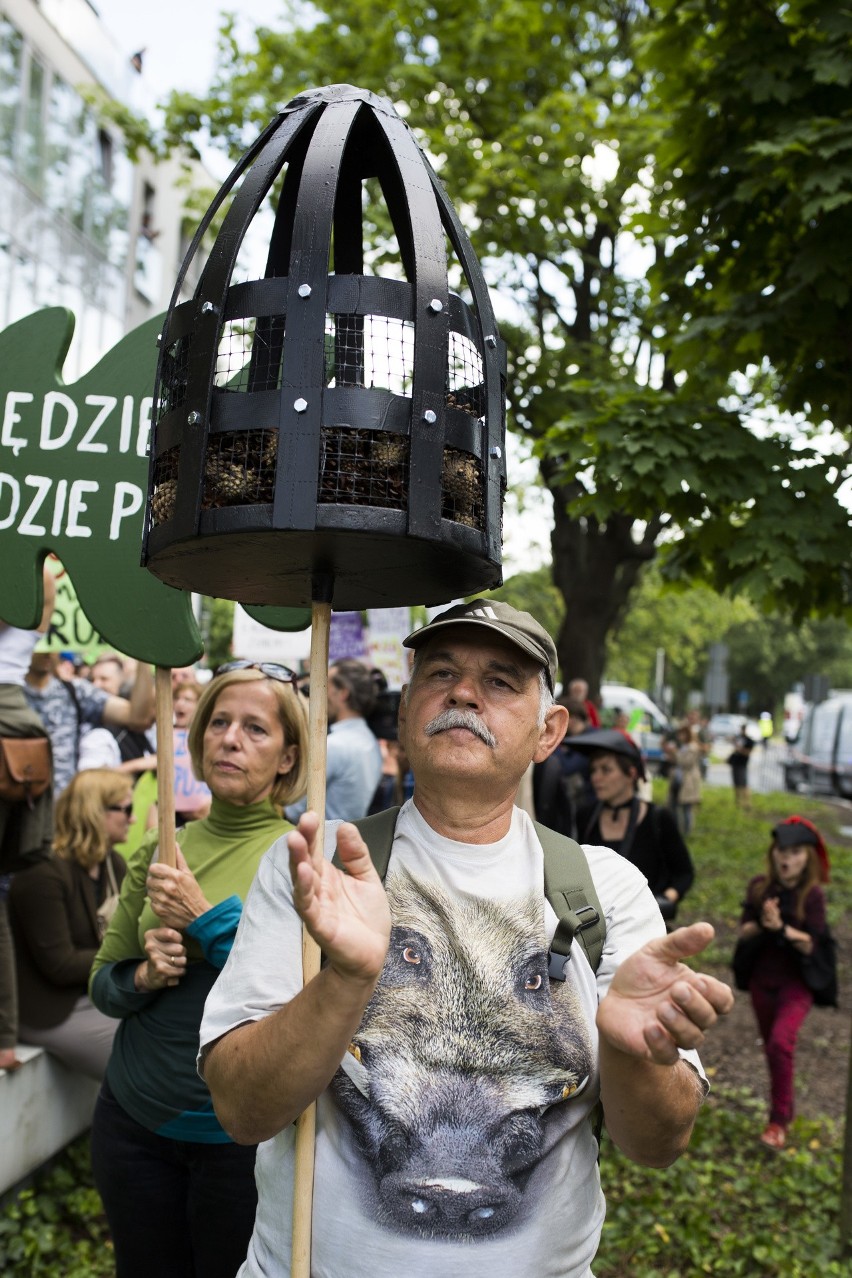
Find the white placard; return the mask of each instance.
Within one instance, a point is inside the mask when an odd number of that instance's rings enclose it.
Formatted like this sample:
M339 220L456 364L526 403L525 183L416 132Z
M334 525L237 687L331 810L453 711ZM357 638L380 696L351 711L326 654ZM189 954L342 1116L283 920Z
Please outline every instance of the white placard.
M292 632L274 630L262 625L248 615L238 603L235 607L232 647L235 657L258 661L278 662L297 669L300 662L307 661L310 655L311 628Z
M408 681L409 653L402 645L402 641L411 630L411 612L409 607L367 609L369 659L372 666L379 668L385 674L390 690L398 690Z

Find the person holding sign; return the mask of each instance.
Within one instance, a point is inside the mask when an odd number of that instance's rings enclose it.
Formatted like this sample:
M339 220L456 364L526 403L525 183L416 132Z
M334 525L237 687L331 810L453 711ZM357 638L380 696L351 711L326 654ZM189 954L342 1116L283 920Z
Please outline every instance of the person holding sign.
M13 944L8 918L7 897L11 873L48 856L50 852L53 818L51 790L49 786L34 802L27 803L0 795L0 1070L11 1070L20 1066L15 1050L18 1026L17 988ZM42 571L44 592L42 615L35 630L23 630L0 621L0 737L44 739L47 735L44 725L25 700L23 686L33 649L49 626L55 600L55 580L49 567L45 564Z
M296 676L283 666L233 661L219 670L202 694L189 733L189 747L195 772L213 792L210 813L177 832L177 868L157 862L155 832L146 838L131 859L119 906L93 965L89 996L101 1011L120 1020L106 1078L96 1106L92 1132L93 1171L114 1240L118 1278L148 1278L157 1273L176 1278L233 1278L248 1246L255 1216L254 1149L234 1145L216 1120L208 1092L195 1067L199 1024L205 999L230 951L245 897L264 851L292 826L282 818L282 806L304 793L306 774L306 702L296 690Z
M642 874L606 847L587 856L591 895L582 908L587 922L606 922L605 946L592 966L577 935L568 955L548 954L558 922L544 895L546 856L538 830L514 801L524 773L554 750L566 731L568 711L553 701L557 655L551 637L531 616L493 599L478 599L449 609L404 641L417 655L400 707L399 732L415 777L414 797L396 813L383 883L356 825L329 822L325 849L317 844L317 815L311 812L263 858L228 962L207 1001L201 1029L201 1065L222 1123L239 1141L258 1141L258 1221L240 1278L290 1278L291 1204L294 1186L294 1121L314 1099L318 1103L311 1273L327 1278L424 1276L588 1278L605 1214L590 1113L600 1099L609 1136L635 1162L665 1167L685 1150L705 1089L694 1048L734 999L728 985L685 965L710 943L713 928L702 922L669 935ZM302 989L299 968L302 920L326 956L326 965Z

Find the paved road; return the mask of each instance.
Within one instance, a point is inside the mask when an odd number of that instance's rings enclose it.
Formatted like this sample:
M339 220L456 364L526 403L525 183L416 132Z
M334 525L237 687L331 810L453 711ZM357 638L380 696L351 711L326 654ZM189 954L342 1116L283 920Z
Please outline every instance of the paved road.
M785 789L783 763L787 753L787 747L783 743L772 741L766 750L761 743L756 745L749 759L748 778L750 787L754 792L763 793ZM710 762L705 783L710 786L731 786L731 770L727 762Z
M787 755L787 746L779 742L771 742L767 751L760 745L756 745L750 758L748 776L750 787L755 793L765 793L786 790L782 765ZM826 802L833 804L838 811L839 819L848 823L840 826L840 833L852 839L852 803L849 799L820 796ZM730 766L725 762L711 762L705 782L709 786L731 786Z

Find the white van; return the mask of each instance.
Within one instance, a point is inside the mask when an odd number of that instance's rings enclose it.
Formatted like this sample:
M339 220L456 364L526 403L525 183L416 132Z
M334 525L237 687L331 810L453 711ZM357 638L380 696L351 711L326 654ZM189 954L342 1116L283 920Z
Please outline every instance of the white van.
M785 781L787 790L822 795L837 795L852 800L852 692L835 695L810 707L807 711L799 737L790 747L789 755L784 765Z
M638 727L632 734L646 761L653 765L659 764L663 757L662 743L665 737L673 733L673 726L667 716L643 691L626 685L614 683L603 683L600 690L601 704L605 711L623 710L629 717L636 711L642 711L642 716Z

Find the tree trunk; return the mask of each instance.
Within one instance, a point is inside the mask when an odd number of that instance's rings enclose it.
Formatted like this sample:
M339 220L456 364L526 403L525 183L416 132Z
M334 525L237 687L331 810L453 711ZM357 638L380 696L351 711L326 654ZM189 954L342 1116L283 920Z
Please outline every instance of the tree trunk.
M556 641L563 684L578 676L588 681L591 698L597 699L604 670L607 637L617 629L643 568L656 555L656 540L662 525L661 520L642 526L628 516L616 516L603 523L588 515L578 519L570 514L569 503L579 494L568 487L550 485L554 500L554 525L551 536L553 581L565 601L566 616Z

